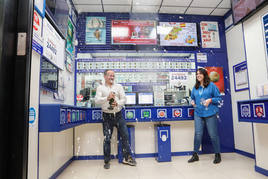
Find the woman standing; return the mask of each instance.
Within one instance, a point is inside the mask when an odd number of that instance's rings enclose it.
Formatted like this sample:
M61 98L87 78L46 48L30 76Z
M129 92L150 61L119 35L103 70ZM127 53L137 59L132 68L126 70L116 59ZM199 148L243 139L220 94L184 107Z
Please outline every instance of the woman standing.
M217 126L217 115L219 110L218 105L220 99L220 95L219 90L214 83L210 81L207 71L203 68L198 68L196 75L196 83L192 91L191 96L192 99L191 104L195 107L194 114L195 133L194 142L194 152L192 156L188 161L189 163L194 162L199 160L198 153L201 144L203 133L204 125L206 124L209 135L211 139L215 154L215 158L213 162L215 164L220 163L221 161L220 148L220 144Z

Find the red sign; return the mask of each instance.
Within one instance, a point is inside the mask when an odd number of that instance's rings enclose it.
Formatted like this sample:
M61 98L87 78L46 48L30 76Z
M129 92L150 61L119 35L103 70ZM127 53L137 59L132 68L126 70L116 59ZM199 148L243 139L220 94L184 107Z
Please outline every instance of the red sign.
M220 92L220 93L224 93L224 81L223 68L221 67L205 67L205 68L207 71L211 81L217 86Z
M125 20L113 20L112 23L112 44L145 44L156 45L157 43L156 26L156 22L154 21L145 21Z
M255 109L255 112L258 117L260 117L264 116L264 111L262 107L261 106L257 106Z
M77 95L77 101L79 101L79 102L83 100L83 96L81 95Z

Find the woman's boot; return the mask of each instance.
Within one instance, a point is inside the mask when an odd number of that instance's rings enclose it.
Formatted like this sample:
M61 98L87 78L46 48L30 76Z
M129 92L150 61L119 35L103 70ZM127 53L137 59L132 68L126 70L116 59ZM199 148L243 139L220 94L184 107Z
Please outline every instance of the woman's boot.
M217 164L221 162L221 157L220 153L216 153L215 156L215 158L213 162L215 164Z
M199 161L199 158L197 153L195 151L192 156L188 161L188 163L193 163L191 162Z

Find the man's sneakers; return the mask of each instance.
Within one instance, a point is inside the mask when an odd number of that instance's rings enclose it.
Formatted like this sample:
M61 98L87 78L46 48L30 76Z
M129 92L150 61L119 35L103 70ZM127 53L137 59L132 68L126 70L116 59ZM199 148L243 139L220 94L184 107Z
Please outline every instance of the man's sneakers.
M108 162L109 163L105 163L104 166L105 169L109 169L110 167L110 163Z
M130 156L126 159L124 158L122 162L124 164L126 164L132 166L136 166L137 164L135 160Z

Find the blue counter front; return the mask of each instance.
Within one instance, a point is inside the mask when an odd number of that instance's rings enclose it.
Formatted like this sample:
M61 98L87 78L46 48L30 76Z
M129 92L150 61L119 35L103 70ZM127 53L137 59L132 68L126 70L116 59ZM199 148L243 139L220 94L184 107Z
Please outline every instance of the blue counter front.
M268 110L267 112L268 106L268 99L257 99L253 100L249 100L239 101L237 102L238 116L238 120L241 122L245 122L264 123L268 123Z
M59 132L66 129L75 127L85 123L102 123L102 113L100 108L89 108L58 104L40 104L40 113L39 128L39 132ZM146 106L141 107L126 107L123 111L123 115L127 122L153 122L168 121L172 121L193 120L194 110L192 106L182 106L162 107Z

